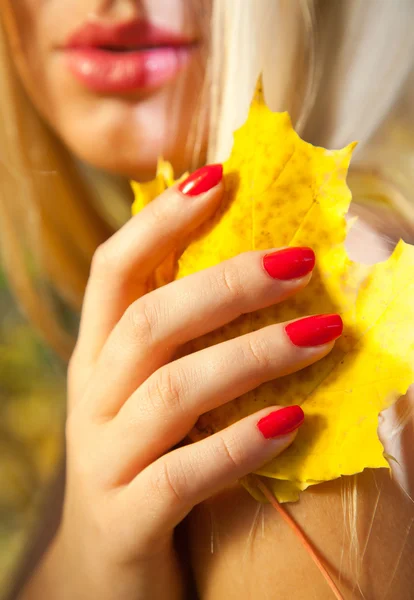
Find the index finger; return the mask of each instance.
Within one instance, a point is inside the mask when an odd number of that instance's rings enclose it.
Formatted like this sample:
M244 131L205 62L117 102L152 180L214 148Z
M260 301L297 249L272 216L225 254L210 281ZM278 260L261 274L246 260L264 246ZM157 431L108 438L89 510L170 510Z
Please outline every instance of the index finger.
M180 184L168 189L149 204L97 250L93 260L90 278L86 290L76 354L83 364L91 364L95 362L108 336L129 305L147 291L148 279L153 272L174 250L181 242L184 237L214 213L221 199L223 190L221 165L209 165L198 170Z

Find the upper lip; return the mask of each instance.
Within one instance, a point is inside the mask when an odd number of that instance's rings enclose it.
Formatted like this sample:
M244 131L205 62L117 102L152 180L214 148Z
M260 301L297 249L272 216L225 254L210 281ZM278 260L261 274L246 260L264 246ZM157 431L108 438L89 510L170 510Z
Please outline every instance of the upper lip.
M153 25L150 22L142 20L134 20L132 21L109 25L96 22L89 22L85 24L71 35L64 48L127 48L138 48L169 46L177 46L188 45L195 42L189 38L184 36Z

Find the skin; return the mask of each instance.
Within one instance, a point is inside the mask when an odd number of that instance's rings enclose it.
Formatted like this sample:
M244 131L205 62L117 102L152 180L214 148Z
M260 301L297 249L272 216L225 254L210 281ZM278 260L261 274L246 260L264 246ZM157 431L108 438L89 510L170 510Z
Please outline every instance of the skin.
M255 525L258 504L235 482L283 450L295 438L295 433L266 441L257 430L257 413L205 441L189 446L179 445L200 414L262 383L317 360L329 352L333 344L301 350L291 344L282 323L180 359L174 357L184 343L226 323L238 315L278 302L308 284L309 276L286 283L271 279L261 268L263 252L250 252L148 294L148 280L155 267L196 227L214 213L221 200L222 184L209 191L189 199L175 189L165 192L96 251L84 304L79 338L69 369L67 441L68 473L62 523L49 550L23 594L24 600L55 600L99 598L103 600L182 598L186 583L173 538L175 527L186 518L192 565L201 598L217 600L237 598L332 599L332 593L294 537L270 506L263 507L264 529ZM35 106L75 157L116 174L143 178L151 174L161 151L180 172L189 167L185 142L192 118L197 116L197 103L207 45L203 20L209 13L208 2L199 3L203 18L194 19L188 4L179 0L113 0L13 0L20 49L14 56L18 73ZM341 496L345 482L330 482L305 493L300 502L288 508L336 573L341 570L340 586L347 598L391 598L410 599L414 544L410 526L413 517L412 504L385 472L357 475L359 552L356 563L344 530L344 511ZM59 47L92 13L113 23L145 14L150 21L194 38L200 44L186 70L174 81L152 93L108 96L91 93L67 73ZM378 248L373 257L383 257L385 249L373 232L363 228L351 246L364 257L367 246ZM171 119L171 99L179 96L181 105L175 120Z
M105 1L101 0L15 0L5 3L13 6L13 17L17 30L21 55L15 58L20 76L35 106L75 156L95 166L114 173L142 179L150 176L160 154L172 162L178 173L186 171L191 153L187 143L194 113L199 105L208 40L203 36L209 17L210 1L198 0L196 12L190 3L179 0L146 0L139 2L128 0ZM175 80L151 92L143 91L119 95L92 93L74 78L65 65L65 58L62 48L91 15L103 23L117 23L144 17L154 25L183 36L197 44L189 64ZM204 146L199 157L203 160Z
M285 282L272 279L261 266L264 251L244 253L217 266L147 293L148 277L183 237L210 215L221 198L223 188L221 182L211 190L190 200L174 187L161 195L100 248L94 260L83 308L80 335L69 369L69 414L67 422L67 484L62 523L48 555L28 588L27 598L37 598L40 590L45 590L55 599L100 597L104 600L138 598L182 598L183 580L173 541L173 531L194 506L279 454L294 440L295 432L266 440L257 427L258 421L277 407L267 408L202 441L173 449L194 425L199 415L264 382L308 365L329 353L334 343L308 348L294 347L281 323L174 360L182 345L244 314L280 301L307 285L311 275ZM136 297L130 305L127 298Z

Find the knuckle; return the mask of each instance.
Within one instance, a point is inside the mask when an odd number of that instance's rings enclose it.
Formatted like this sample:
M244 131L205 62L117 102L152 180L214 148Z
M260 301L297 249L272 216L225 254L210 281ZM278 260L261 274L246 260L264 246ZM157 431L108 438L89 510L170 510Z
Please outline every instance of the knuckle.
M154 333L157 329L158 317L158 313L153 303L145 302L138 300L127 308L125 315L127 322L128 330L137 341L142 344L152 344L154 340Z
M215 453L221 465L226 465L232 471L239 471L243 463L243 455L240 443L239 443L234 439L227 439L222 436L218 436L216 442Z
M162 499L163 503L169 505L180 505L184 503L185 499L186 479L185 474L183 469L176 466L170 466L167 461L162 461L160 465L155 469L152 477L151 488L156 497Z
M264 341L264 340L256 335L247 335L246 338L246 348L247 358L249 362L252 362L257 365L258 368L263 369L268 369L271 365L270 353L268 346Z
M221 276L219 282L226 296L233 302L243 297L244 295L244 287L241 280L240 270L234 261L228 261L222 265Z
M69 381L73 381L73 380L76 376L78 369L78 364L79 362L76 347L69 360L67 368L67 377Z
M154 375L149 382L149 394L151 401L157 413L162 406L162 410L168 414L177 412L184 413L183 398L185 394L186 385L184 376L179 369L167 366L158 370Z
M100 245L96 249L92 259L91 268L91 276L100 276L106 273L110 270L112 271L113 267L114 258L108 242L105 242Z

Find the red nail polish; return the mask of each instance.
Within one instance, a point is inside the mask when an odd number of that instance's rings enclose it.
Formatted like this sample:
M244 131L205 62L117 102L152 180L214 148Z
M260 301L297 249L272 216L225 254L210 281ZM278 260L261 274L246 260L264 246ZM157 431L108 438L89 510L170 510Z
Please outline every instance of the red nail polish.
M179 185L178 189L184 194L190 196L195 196L208 191L217 185L222 180L223 172L223 168L221 164L211 164L203 167L197 170Z
M343 328L343 323L341 317L335 313L328 315L319 315L307 317L288 324L285 328L287 334L294 345L301 347L309 347L322 345L335 340L342 334Z
M315 254L311 248L303 247L293 247L284 249L265 255L263 259L263 265L268 274L273 278L281 280L289 280L303 277L312 271L315 265Z
M285 435L294 431L301 426L304 421L304 413L301 407L296 405L288 406L272 412L258 421L257 427L266 439L274 438L276 437Z

